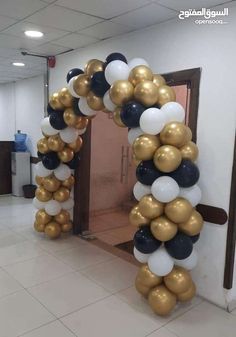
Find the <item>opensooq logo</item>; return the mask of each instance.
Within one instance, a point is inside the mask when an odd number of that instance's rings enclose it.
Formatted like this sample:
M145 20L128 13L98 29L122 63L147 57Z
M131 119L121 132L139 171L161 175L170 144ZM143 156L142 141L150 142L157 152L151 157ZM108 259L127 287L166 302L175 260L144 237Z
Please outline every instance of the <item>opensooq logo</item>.
M224 8L224 10L218 11L205 8L200 9L202 10L191 9L185 10L181 10L179 14L179 20L183 20L190 17L198 17L195 21L196 24L225 24L228 23L221 18L229 15L228 12L228 8Z

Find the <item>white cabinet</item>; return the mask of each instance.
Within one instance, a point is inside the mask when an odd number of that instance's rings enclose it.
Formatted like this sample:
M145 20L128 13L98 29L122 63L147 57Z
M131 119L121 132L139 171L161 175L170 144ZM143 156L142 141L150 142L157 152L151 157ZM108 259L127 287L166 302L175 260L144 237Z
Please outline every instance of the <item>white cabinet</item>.
M12 152L11 154L11 158L12 164L11 162L12 172L12 194L15 196L23 196L23 190L22 186L25 185L30 184L31 177L30 174L30 153L28 152Z

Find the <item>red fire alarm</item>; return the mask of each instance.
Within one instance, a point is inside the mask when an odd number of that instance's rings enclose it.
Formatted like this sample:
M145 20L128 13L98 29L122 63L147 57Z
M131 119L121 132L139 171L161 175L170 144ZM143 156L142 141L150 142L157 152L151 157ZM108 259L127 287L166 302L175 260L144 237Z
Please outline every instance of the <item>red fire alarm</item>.
M48 64L49 68L54 68L56 64L56 57L54 56L50 56L46 59L48 59Z

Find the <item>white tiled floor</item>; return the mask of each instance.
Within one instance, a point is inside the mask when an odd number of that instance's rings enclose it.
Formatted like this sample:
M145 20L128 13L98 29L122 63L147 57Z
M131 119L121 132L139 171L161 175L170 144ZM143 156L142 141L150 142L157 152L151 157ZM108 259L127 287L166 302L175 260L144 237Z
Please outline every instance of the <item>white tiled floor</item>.
M234 337L236 329L236 312L230 314L223 310L198 298L184 305L179 305L169 317L162 318L153 314L145 299L141 298L133 286L134 278L137 271L136 267L76 237L66 236L59 240L53 241L48 240L42 235L35 233L32 228L33 218L33 209L29 200L9 197L0 197L0 337L7 337L112 337Z

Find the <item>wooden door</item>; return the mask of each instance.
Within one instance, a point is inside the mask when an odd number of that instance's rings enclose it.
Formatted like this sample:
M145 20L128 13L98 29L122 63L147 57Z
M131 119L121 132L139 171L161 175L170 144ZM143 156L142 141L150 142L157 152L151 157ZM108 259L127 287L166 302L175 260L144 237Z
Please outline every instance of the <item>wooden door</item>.
M14 142L8 141L0 141L0 195L6 194L10 194L12 191L11 168L11 153L13 149L13 146Z

